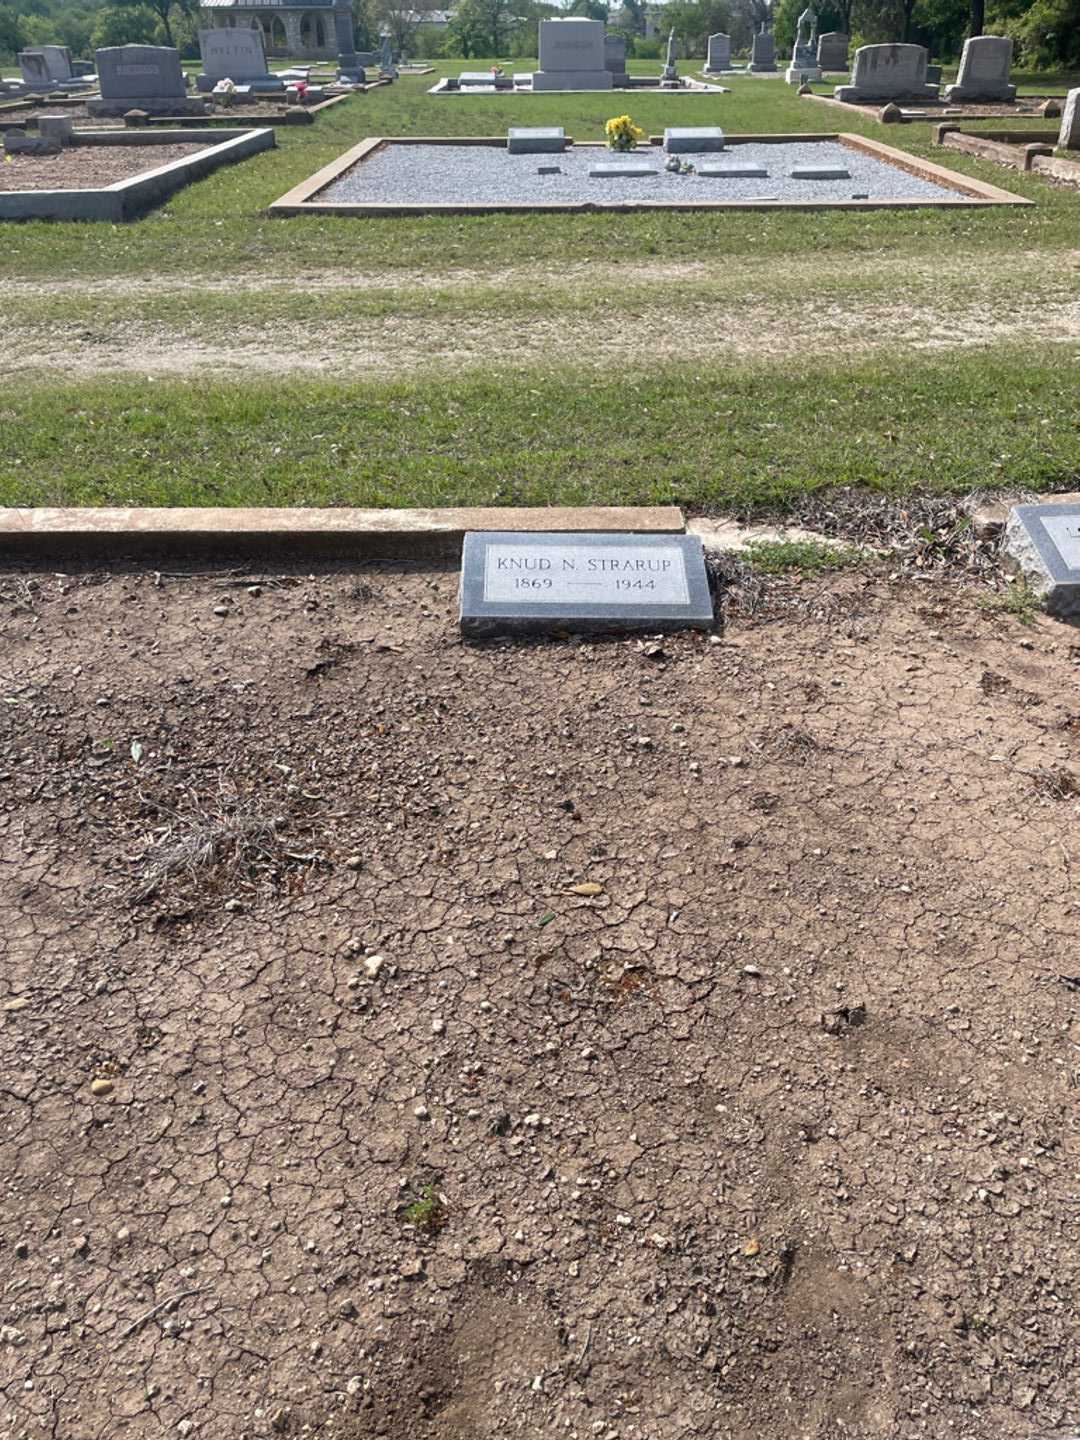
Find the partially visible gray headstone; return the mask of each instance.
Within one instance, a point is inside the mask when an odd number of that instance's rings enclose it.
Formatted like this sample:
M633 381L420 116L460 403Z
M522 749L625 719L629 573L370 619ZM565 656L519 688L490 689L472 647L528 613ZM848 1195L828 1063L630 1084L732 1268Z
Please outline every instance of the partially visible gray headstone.
M706 73L722 73L730 69L731 63L731 44L730 35L723 33L709 35L708 40L707 58L705 69Z
M790 175L791 179L812 180L826 180L849 179L851 174L847 168L840 166L802 166L791 168Z
M563 127L510 127L508 131L507 149L510 154L560 153L565 149L565 131Z
M824 71L846 71L848 67L848 55L850 44L850 36L845 32L826 32L818 37L816 57L818 67Z
M22 51L18 57L24 82L32 88L47 88L53 85L60 85L74 78L69 47L54 45L42 45Z
M1013 47L1011 37L982 35L969 38L965 42L956 83L945 87L943 98L948 103L980 101L993 102L1009 102L1015 99L1016 89L1009 81Z
M612 74L614 87L624 87L627 83L626 52L626 40L624 36L605 32L604 41L604 66Z
M465 635L566 631L708 629L714 620L701 539L693 535L659 535L562 533L468 532L464 541L460 595L460 626Z
M1064 616L1080 615L1080 505L1072 503L1018 505L1009 512L1003 544L1003 552L1016 566L1029 586L1042 600L1049 613Z
M677 127L664 129L664 150L668 153L701 153L723 151L725 144L724 130L719 127Z
M62 147L59 139L54 136L30 135L20 131L8 130L4 136L4 144L5 152L10 155L24 154L29 155L55 155L60 153Z
M1059 138L1059 147L1065 149L1080 149L1080 87L1068 92L1062 116Z
M754 35L752 40L751 61L748 70L758 73L770 73L776 71L774 38L771 33L763 30Z

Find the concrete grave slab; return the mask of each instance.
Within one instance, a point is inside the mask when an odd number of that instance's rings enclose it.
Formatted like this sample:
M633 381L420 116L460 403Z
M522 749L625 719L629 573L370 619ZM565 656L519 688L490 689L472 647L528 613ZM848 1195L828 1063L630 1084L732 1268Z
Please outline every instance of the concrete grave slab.
M1068 617L1080 614L1080 503L1052 503L1020 505L1011 509L1005 529L1003 552L1051 614Z
M790 178L801 180L838 180L850 178L850 172L847 168L838 166L801 166L792 168L790 172Z
M685 535L658 536L626 533L605 535L495 532L465 535L460 593L460 626L465 636L562 631L709 629L714 622L701 539Z

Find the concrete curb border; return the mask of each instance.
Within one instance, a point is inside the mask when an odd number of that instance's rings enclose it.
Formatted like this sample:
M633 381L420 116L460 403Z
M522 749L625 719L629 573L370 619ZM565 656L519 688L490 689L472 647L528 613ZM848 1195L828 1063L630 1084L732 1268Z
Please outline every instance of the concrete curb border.
M0 220L125 221L140 215L186 185L224 166L276 145L273 128L227 130L215 143L207 144L208 132L201 130L93 132L82 132L81 144L117 144L153 147L165 144L197 143L207 147L200 152L103 188L80 190L28 191L0 192Z
M727 135L726 142L731 146L765 140L776 143L830 140L954 191L953 197L937 199L797 200L586 201L547 203L495 202L475 203L463 202L422 204L333 201L318 198L327 186L382 147L402 145L506 146L506 137L379 137L367 137L269 205L267 214L277 217L294 217L310 214L352 217L509 213L563 213L776 210L826 211L839 210L939 209L994 205L1030 205L1034 202L992 185L949 170L882 143L853 133L838 132L825 134ZM578 142L574 149L604 149L602 142Z
M215 555L271 555L300 562L310 559L422 559L458 557L466 531L617 532L648 534L682 534L686 529L683 513L678 507L593 507L399 509L319 508L0 508L0 557L9 561L72 561L102 563L133 557L204 558Z

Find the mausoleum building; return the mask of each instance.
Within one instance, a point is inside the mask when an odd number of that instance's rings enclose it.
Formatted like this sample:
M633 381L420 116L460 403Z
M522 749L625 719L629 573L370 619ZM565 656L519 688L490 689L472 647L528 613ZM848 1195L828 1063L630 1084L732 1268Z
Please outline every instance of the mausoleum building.
M302 60L335 60L341 53L353 50L353 21L350 0L275 0L200 0L200 22L203 29L245 27L261 28L266 57Z

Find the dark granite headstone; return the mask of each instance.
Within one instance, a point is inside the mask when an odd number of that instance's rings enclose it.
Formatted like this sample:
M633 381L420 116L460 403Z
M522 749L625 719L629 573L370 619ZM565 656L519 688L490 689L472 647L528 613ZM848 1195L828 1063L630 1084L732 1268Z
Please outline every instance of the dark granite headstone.
M709 629L714 620L701 540L695 535L656 534L469 532L464 539L460 596L461 633L471 636L569 631Z

